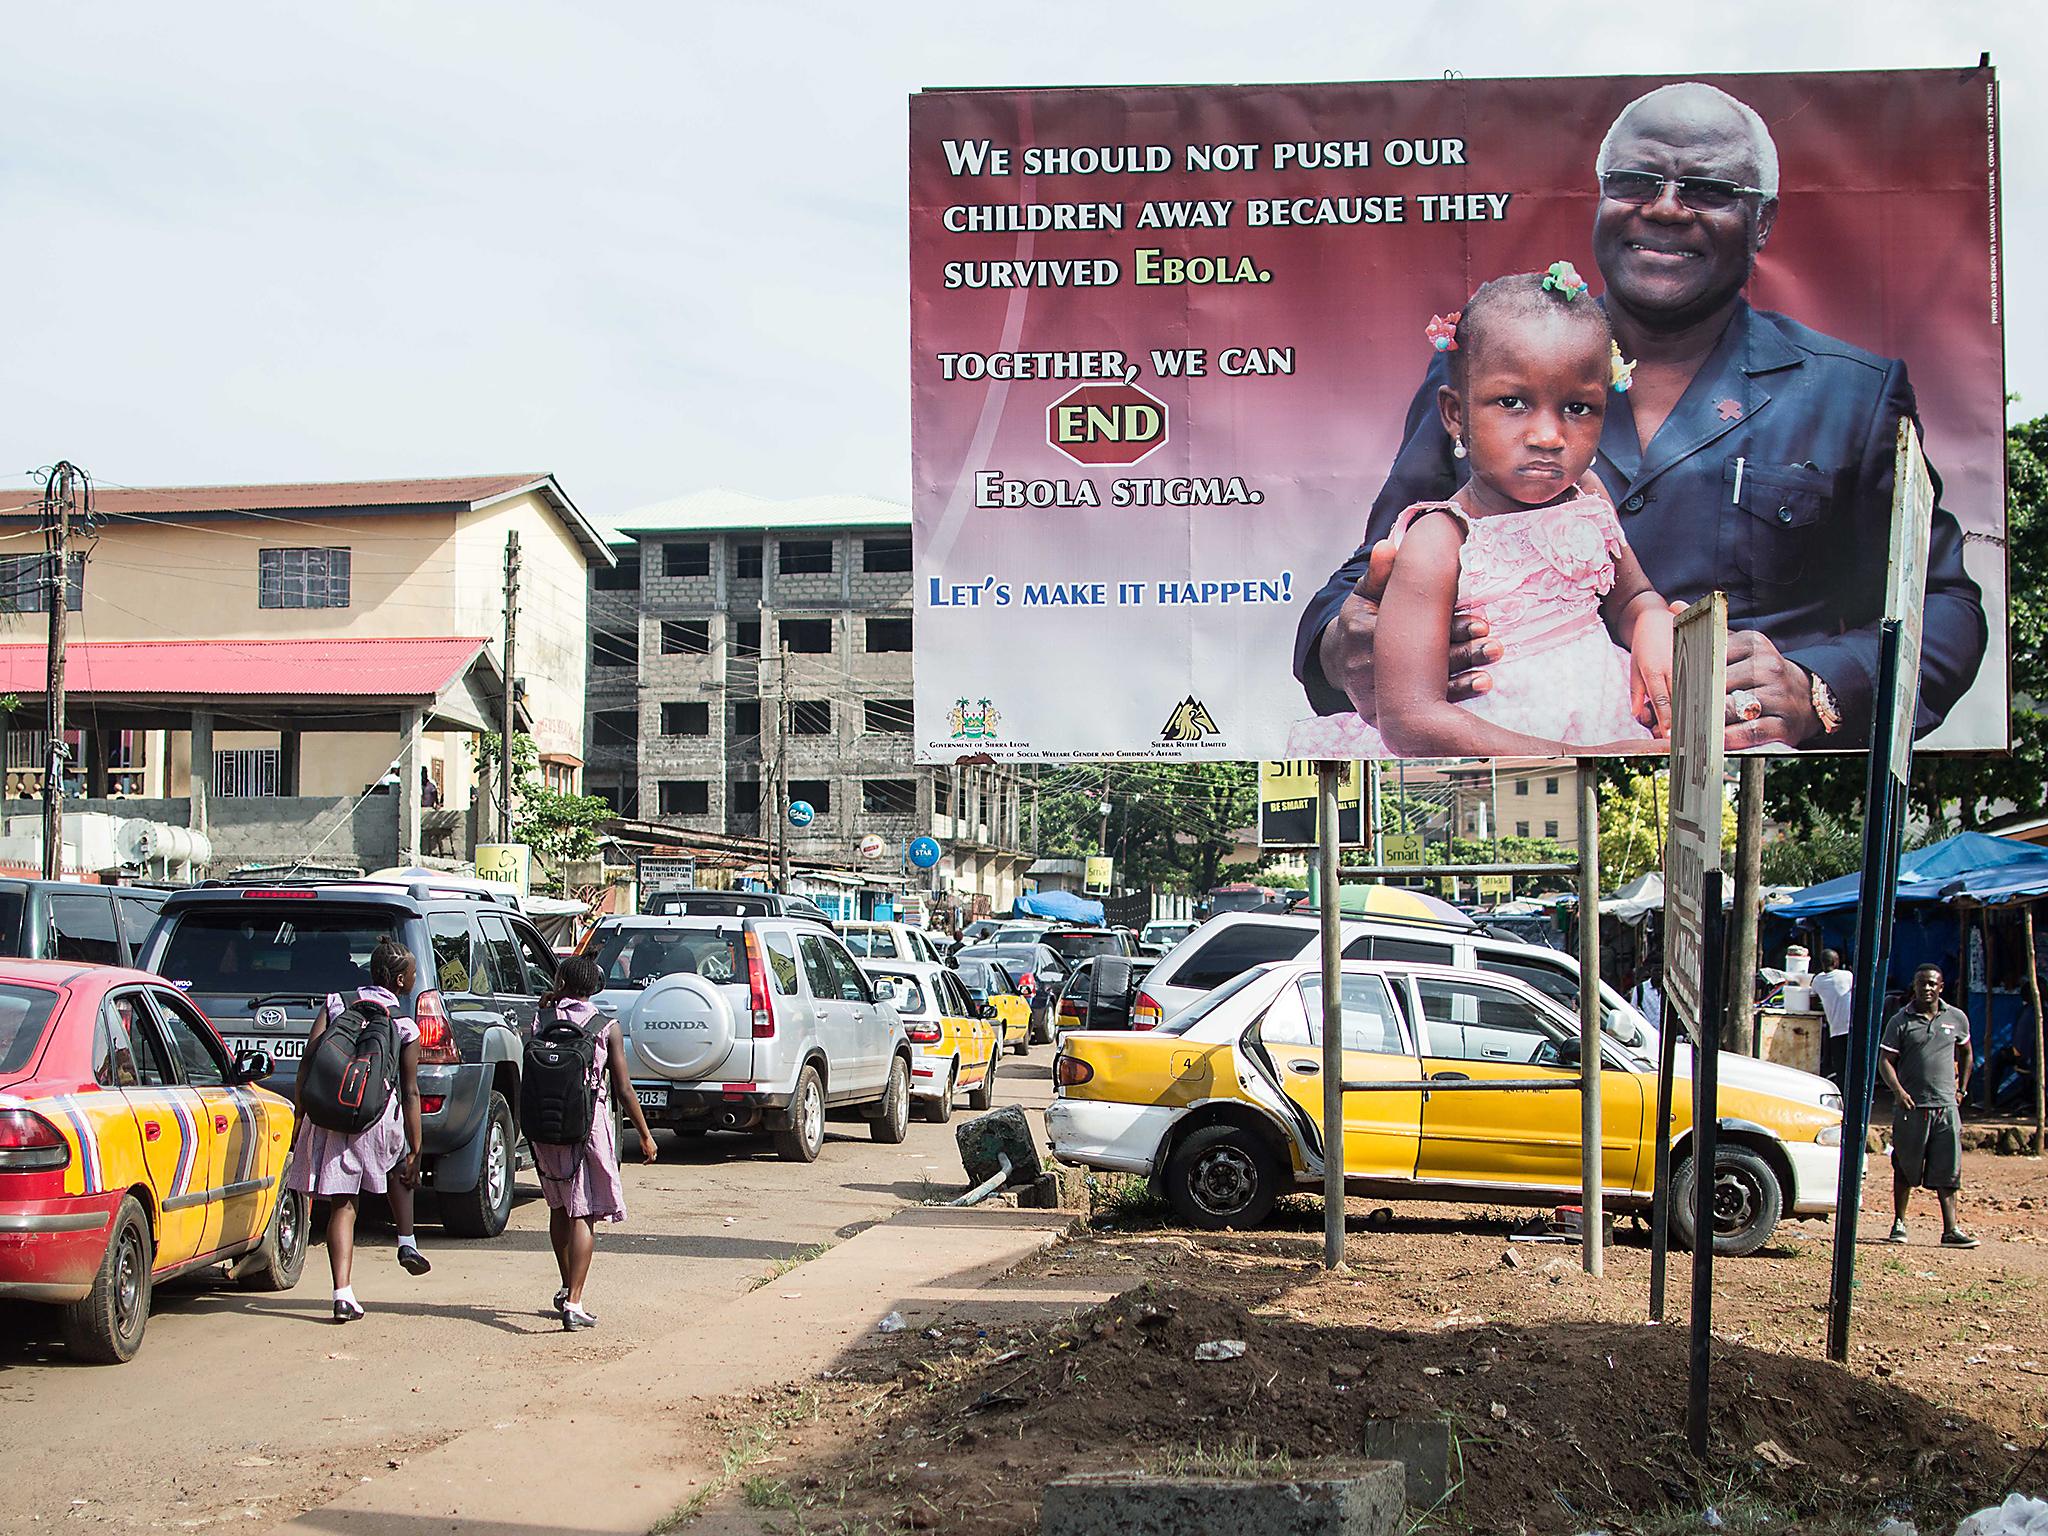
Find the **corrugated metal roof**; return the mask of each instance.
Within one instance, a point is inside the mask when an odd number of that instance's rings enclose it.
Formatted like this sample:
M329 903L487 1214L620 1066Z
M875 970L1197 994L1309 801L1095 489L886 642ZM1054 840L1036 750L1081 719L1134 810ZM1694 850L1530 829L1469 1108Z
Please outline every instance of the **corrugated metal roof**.
M324 696L433 698L468 670L486 643L478 637L199 641L193 640L77 642L66 647L66 692L72 696L313 700ZM46 647L0 644L0 692L41 697L46 685Z
M760 529L767 530L883 527L907 529L912 517L909 508L900 504L863 496L824 496L778 501L723 489L708 489L642 507L608 520L609 528L627 543L633 534L650 533Z

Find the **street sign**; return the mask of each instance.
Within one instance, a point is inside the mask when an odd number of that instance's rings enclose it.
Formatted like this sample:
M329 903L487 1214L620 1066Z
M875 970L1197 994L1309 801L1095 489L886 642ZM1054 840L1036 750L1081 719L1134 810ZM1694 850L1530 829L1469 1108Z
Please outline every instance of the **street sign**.
M1685 611L1676 623L1671 750L1671 814L1665 861L1665 994L1697 1047L1704 1040L1718 1048L1718 1027L1703 1012L1706 934L1702 895L1706 874L1720 870L1723 803L1726 642L1726 595L1715 591Z
M1084 890L1090 894L1108 894L1113 888L1114 860L1108 855L1095 855L1086 857L1084 869Z
M879 835L870 833L862 836L858 841L856 847L857 854L861 859L870 860L879 859L887 850L886 840Z
M791 825L800 828L810 826L815 818L816 812L808 801L796 800L791 802L788 808L788 818Z
M1310 848L1318 845L1317 805L1318 801L1316 764L1307 760L1261 761L1259 767L1258 841L1261 848ZM1362 765L1354 761L1345 764L1338 786L1338 839L1340 846L1357 847L1365 842Z
M1903 783L1908 777L1921 671L1922 627L1930 534L1935 498L1931 475L1910 417L1902 417L1898 424L1885 616L1900 623L1898 670L1892 702L1893 721L1889 764L1892 775Z
M522 844L477 844L474 866L479 879L507 886L523 897L530 893L531 856L529 846Z
M1382 842L1384 863L1389 866L1404 865L1422 865L1425 861L1425 838L1423 834L1390 832L1383 835Z
M1481 901L1503 901L1512 898L1512 877L1508 875L1477 875L1478 894Z
M943 855L941 845L934 839L928 836L921 836L912 840L908 846L907 855L910 864L919 869L930 869L938 863Z

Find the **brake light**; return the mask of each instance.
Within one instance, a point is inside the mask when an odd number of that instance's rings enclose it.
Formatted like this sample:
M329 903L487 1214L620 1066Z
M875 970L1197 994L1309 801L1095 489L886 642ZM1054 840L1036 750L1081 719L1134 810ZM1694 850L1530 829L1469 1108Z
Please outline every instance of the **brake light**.
M421 1109L423 1115L430 1115L440 1112L445 1105L446 1097L442 1095L423 1095L421 1099Z
M0 1111L0 1171L46 1171L64 1168L69 1162L69 1147L52 1123L34 1112L24 1109Z
M1134 1005L1132 1026L1134 1030L1148 1030L1163 1022L1164 1011L1161 1004L1141 989Z
M460 1053L453 1036L452 1023L440 993L434 989L425 989L419 993L414 1006L414 1017L420 1033L419 1048L419 1062L423 1065L454 1065L460 1062Z
M934 1044L939 1042L942 1037L942 1028L938 1023L927 1021L914 1021L906 1023L905 1030L907 1039L917 1044Z
M278 899L305 900L316 899L316 893L312 890L274 889L248 889L241 892L242 899Z
M1095 1073L1091 1064L1074 1056L1062 1053L1056 1059L1054 1065L1054 1081L1059 1088L1067 1088L1082 1085L1092 1080Z
M744 933L750 1000L752 1038L773 1038L775 1031L772 997L760 936L751 929Z

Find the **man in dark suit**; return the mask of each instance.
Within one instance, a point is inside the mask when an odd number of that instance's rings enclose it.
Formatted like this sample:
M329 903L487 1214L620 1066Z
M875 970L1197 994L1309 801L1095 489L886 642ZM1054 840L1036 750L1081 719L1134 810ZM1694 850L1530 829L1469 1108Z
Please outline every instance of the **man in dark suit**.
M1611 397L1595 468L1620 514L1624 533L1651 581L1666 598L1687 603L1718 587L1729 595L1727 746L1862 747L1871 734L1898 419L1916 414L1906 367L1747 304L1741 292L1777 218L1778 160L1768 129L1752 109L1709 85L1689 83L1658 88L1625 108L1600 146L1593 253L1605 283L1604 304L1623 354L1637 362L1631 390ZM1306 607L1296 639L1295 671L1317 713L1375 713L1371 642L1393 552L1380 544L1405 506L1448 496L1466 476L1436 409L1449 366L1438 354L1408 412L1404 442L1369 519L1366 540ZM1954 515L1936 505L1929 555L1917 734L1937 726L1974 679L1988 639L1980 592L1963 568L1961 531ZM1452 636L1452 697L1470 698L1491 686L1483 667L1501 656L1481 620L1459 621Z

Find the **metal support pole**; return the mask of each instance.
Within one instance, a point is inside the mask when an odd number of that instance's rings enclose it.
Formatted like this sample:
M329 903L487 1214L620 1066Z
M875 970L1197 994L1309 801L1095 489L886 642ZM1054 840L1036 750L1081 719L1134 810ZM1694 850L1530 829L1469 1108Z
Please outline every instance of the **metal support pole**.
M1728 1015L1722 1038L1724 1048L1761 1057L1760 1016L1754 1002L1757 961L1765 759L1752 755L1739 759L1738 827L1730 957Z
M1580 914L1579 975L1582 1127L1582 1253L1585 1272L1597 1279L1604 1275L1604 1219L1602 1114L1602 1079L1599 916L1600 904L1599 820L1596 761L1580 758L1575 765L1579 794L1579 857L1578 894Z
M1317 821L1321 971L1323 996L1322 1042L1325 1268L1335 1270L1343 1265L1345 1229L1344 1084L1342 1034L1341 920L1338 877L1338 787L1345 764L1334 762L1318 762L1318 817Z
M1671 1138L1678 1024L1669 1010L1660 1023L1660 1052L1655 1123L1649 1317L1652 1322L1664 1321L1671 1203Z
M2034 1017L2034 1100L2035 1116L2034 1151L2037 1156L2048 1150L2048 1078L2042 1071L2044 1036L2042 996L2036 952L2032 901L2022 905L2023 936L2025 945L2027 990Z
M1899 853L1898 814L1903 805L1904 785L1890 773L1893 716L1888 704L1897 688L1901 629L1896 619L1881 624L1873 740L1866 788L1864 854L1855 945L1848 1058L1830 1289L1827 1353L1835 1361L1847 1361L1858 1225L1872 1094Z
M1700 1041L1694 1051L1693 1175L1694 1227L1690 1316L1690 1363L1687 1424L1689 1444L1695 1456L1703 1460L1709 1455L1710 1400L1709 1396L1715 1184L1718 1132L1718 1043L1726 1010L1727 925L1722 903L1722 872L1710 870L1704 877L1704 954L1702 967Z

